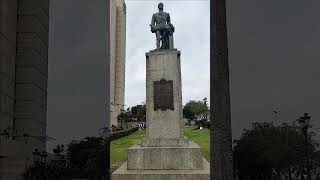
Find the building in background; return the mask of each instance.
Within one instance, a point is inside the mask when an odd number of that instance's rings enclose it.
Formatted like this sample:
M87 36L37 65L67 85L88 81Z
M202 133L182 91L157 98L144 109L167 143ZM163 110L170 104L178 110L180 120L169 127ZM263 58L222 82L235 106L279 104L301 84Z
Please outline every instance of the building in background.
M125 83L125 68L126 46L126 5L124 0L111 0L110 3L110 34L110 94L110 126L114 125L118 126L118 116L121 112L121 109L124 109Z
M27 166L33 163L32 153L36 147L41 151L46 149L46 123L47 101L48 56L48 43L49 21L49 0L0 0L0 180L12 180L21 179L21 175Z

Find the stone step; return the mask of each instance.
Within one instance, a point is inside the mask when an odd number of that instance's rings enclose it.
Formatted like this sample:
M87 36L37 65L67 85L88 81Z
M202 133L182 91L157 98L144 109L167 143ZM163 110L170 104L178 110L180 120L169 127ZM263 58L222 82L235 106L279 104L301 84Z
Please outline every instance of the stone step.
M203 158L201 153L200 148L195 142L190 141L188 146L174 147L167 146L161 147L144 147L140 145L135 145L128 149L128 169L131 170L162 170L167 170L171 169L180 170L203 169L202 157Z
M202 159L203 165L203 169L197 170L128 170L127 167L127 162L125 163L111 175L111 180L150 180L154 179L159 180L209 180L210 178L210 164L204 159Z

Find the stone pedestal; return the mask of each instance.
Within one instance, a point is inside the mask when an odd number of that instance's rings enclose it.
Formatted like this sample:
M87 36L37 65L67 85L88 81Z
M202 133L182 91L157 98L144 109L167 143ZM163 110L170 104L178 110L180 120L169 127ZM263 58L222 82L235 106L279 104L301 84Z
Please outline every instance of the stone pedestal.
M128 161L112 174L112 180L150 180L154 179L163 180L209 180L210 176L209 164L202 156L199 146L193 142L188 140L184 135L184 128L182 106L181 76L180 51L174 49L169 50L159 50L146 53L146 113L146 131L145 138L142 139L141 144L133 146L128 149Z
M159 139L162 139L163 141L170 140L176 140L177 144L181 138L184 138L183 131L184 125L182 120L183 116L182 107L181 78L180 51L175 50L165 50L151 51L146 54L146 122L147 126L146 131L146 140L142 141L142 146L148 146L148 142L155 142ZM156 84L161 84L161 80L169 86L171 85L171 89L167 92L155 92ZM159 103L155 102L157 98L168 99ZM173 97L168 97L171 93ZM151 143L155 146L157 144Z
M193 170L128 170L127 167L127 163L125 163L118 169L112 174L112 180L209 180L210 178L210 166L208 162L204 159L202 159L203 165L205 166L201 169Z
M127 164L128 164L127 168L130 170L163 170L180 170L203 169L202 155L200 149L200 148L196 143L190 142L189 146L181 147L172 147L168 146L158 147L144 147L140 145L136 145L128 149L128 159Z

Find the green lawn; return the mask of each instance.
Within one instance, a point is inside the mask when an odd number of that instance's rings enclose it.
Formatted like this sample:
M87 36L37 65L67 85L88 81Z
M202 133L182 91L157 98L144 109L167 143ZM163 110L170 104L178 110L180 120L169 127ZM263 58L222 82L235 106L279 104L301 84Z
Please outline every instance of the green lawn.
M197 127L195 126L185 126L184 132L188 139L194 142L200 146L202 154L207 161L210 161L210 129L204 128L201 130L199 129L193 130Z
M111 163L111 168L112 170L117 168L121 166L127 159L127 149L135 144L141 143L140 142L140 141L144 136L144 131L136 131L130 135L116 140L111 142L111 149L110 153ZM196 143L201 147L201 151L204 157L209 161L210 161L210 130L205 128L201 130L200 129L194 130L196 126L186 126L184 131L186 136L192 141Z
M113 169L121 166L127 159L127 149L132 146L136 144L140 143L140 141L144 136L144 131L136 131L130 135L113 141L109 144L111 144L110 154L111 162L111 169Z

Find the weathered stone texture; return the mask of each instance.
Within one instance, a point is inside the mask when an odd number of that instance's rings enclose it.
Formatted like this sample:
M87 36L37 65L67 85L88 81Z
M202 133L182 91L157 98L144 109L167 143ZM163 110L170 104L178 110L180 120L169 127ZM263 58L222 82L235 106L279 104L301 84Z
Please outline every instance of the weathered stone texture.
M42 137L40 138L29 138L37 142L39 148L45 148L45 141L42 140L46 135L45 131L46 127L46 119L47 91L48 63L48 33L49 27L48 23L49 19L48 12L49 7L48 0L43 1L37 0L28 1L24 0L20 0L18 8L17 37L16 77L15 100L16 101L15 108L15 128L18 134L28 134L31 136ZM27 146L26 148L35 148L33 147Z
M226 20L226 0L217 0L212 3L214 16L212 25L213 33L211 41L214 42L212 48L213 59L211 64L211 68L213 71L210 78L212 91L211 96L211 107L215 107L211 112L210 117L212 117L211 122L211 132L212 136L210 145L212 150L211 157L211 175L212 179L227 180L232 180L233 178L232 146L231 116L230 105L229 73L228 60L228 52Z
M49 0L0 0L0 97L0 131L2 132L5 128L9 128L10 132L10 139L2 138L0 142L0 155L6 158L0 158L0 179L12 180L20 179L26 165L32 164L32 152L35 147L45 151L46 121L47 89L48 65L48 42L49 20ZM29 138L23 137L25 133Z
M166 139L160 138L156 139L152 138L142 138L141 142L141 146L146 147L153 147L170 146L168 147L177 146L181 147L184 146L188 146L189 144L189 140L185 137L183 138Z
M146 75L147 73L146 82L146 119L147 123L146 136L144 136L148 139L179 139L184 137L183 131L182 114L182 103L181 80L180 57L180 51L174 50L163 50L159 51L151 51L148 53L146 53ZM169 109L165 110L154 110L154 81L159 81L162 79L168 80L173 80L173 92L174 110Z
M120 110L125 108L124 107L125 79L125 61L126 51L125 53L126 45L126 22L125 5L124 0L115 0L110 2L110 61L110 119L110 125L118 125L117 118L120 113Z
M210 178L209 163L205 160L203 158L203 165L204 165L203 169L197 170L128 170L127 167L127 163L125 163L118 169L114 172L111 178L111 180L209 180Z
M14 92L15 70L16 43L16 35L17 13L17 0L0 0L0 132L6 130L12 133L13 126L14 112ZM12 150L8 145L8 142L11 140L1 136L0 145L0 156L7 157L9 152ZM4 175L5 171L4 169L7 165L7 160L4 158L0 158L0 179L5 179Z
M196 143L190 142L189 146L181 147L178 146L174 147L162 146L164 147L143 147L139 145L136 145L128 149L128 170L141 169L139 170L157 169L164 170L162 169L172 170L177 169L175 170L190 169L203 169L202 155L200 149L200 148Z

